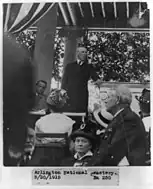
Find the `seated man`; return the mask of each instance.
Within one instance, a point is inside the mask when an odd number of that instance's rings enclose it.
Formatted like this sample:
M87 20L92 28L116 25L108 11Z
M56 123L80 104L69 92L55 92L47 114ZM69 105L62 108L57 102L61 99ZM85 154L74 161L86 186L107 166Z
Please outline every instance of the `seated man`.
M100 156L99 160L101 165L106 166L117 166L121 165L128 166L126 165L135 166L144 166L145 164L146 153L147 147L147 143L145 135L145 130L144 125L142 121L137 114L132 111L130 107L132 100L132 96L130 90L124 85L120 85L115 88L116 89L108 91L108 96L105 102L106 106L106 110L112 114L114 116L113 119L107 128L100 149Z
M31 128L28 127L27 130L27 134L24 150L24 154L23 152L22 157L18 163L18 166L26 165L28 160L31 160L31 158L33 154L35 147L35 131Z
M136 98L139 102L140 109L142 117L143 122L145 126L146 132L149 132L151 124L150 109L150 90L145 88L145 90L144 88L140 97L135 96L137 97Z
M146 132L146 136L148 143L147 158L146 156L147 162L147 163L149 166L151 162L150 161L151 157L150 156L150 137L151 123L150 108L150 90L145 88L145 90L144 88L140 97L135 96L137 97L136 98L139 102L140 109L142 117L142 120L144 124Z
M72 127L75 122L67 116L63 114L62 113L62 109L65 104L66 104L67 100L67 95L65 91L64 90L54 89L50 92L50 93L47 98L48 111L48 115L45 116L41 118L37 121L35 125L35 129L36 133L68 133L68 135L70 135L72 131ZM54 142L58 142L62 140L60 139L52 138L40 138L42 139L37 138L39 142L44 143Z
M36 146L36 134L34 130L32 128L28 127L27 128L27 133L26 140L24 148L24 151L19 161L18 162L17 166L47 166L48 158L47 156L45 157L44 149L42 148L37 149L35 146Z
M48 108L47 107L46 100L46 95L44 93L46 89L47 85L47 82L43 80L40 80L36 82L36 93L34 94L35 100L35 104L33 108L34 111L38 111L44 109Z

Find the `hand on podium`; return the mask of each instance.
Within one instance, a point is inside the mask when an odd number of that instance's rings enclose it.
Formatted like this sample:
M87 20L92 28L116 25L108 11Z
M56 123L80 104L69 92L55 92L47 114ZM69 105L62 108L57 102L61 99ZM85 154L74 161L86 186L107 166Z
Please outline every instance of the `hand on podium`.
M100 88L102 81L103 80L99 79L93 83L97 86L99 87L97 88Z

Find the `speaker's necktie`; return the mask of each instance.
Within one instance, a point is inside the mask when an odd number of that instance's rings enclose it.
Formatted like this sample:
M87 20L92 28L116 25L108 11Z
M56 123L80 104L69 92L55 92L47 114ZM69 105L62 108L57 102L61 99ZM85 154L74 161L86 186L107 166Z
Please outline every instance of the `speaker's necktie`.
M80 66L83 65L83 61L80 60L79 63Z

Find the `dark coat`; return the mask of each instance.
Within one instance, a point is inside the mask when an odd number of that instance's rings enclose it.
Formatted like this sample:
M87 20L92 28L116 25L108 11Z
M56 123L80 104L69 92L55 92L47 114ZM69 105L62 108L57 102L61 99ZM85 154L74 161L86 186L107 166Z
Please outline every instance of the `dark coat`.
M77 162L79 165L80 163L79 167L81 166L85 167L83 166L89 166L93 163L92 162L93 157L91 156L87 156L80 160L76 160L74 157L74 156L67 158L62 161L61 166L75 166L73 165Z
M40 149L35 149L31 157L31 159L24 160L24 159L22 156L21 159L20 158L19 163L20 161L19 166L45 166L46 164L45 162L46 158L44 153L44 149L42 148L38 148Z
M45 94L39 95L37 95L33 93L32 97L31 95L32 100L33 98L35 103L33 108L31 108L35 111L38 111L43 109L47 109L47 105L46 101L47 97Z
M68 94L69 98L69 108L66 110L64 111L79 112L87 112L88 104L88 81L90 78L90 76L93 80L97 80L98 78L98 76L95 71L93 67L89 64L85 63L82 65L81 66L76 63L78 62L74 62L69 64L65 67L65 69L62 81L62 88L66 90Z
M31 157L31 159L24 160L24 156L22 155L19 159L11 158L8 153L6 155L5 153L5 158L4 165L7 166L45 166L46 164L45 165L46 158L44 153L44 149L42 148L37 149L39 150L35 149Z
M20 160L20 166L59 166L64 158L68 157L69 156L69 152L67 148L61 145L61 147L36 147L32 155L30 160L24 161L23 156Z
M27 117L29 109L31 109L34 103L30 98L33 90L34 72L34 68L29 60L29 56L22 45L19 45L14 37L10 37L7 33L4 33L3 38L3 95L3 136L4 152L6 159L4 157L4 164L8 164L10 162L6 161L9 159L8 155L8 151L11 146L16 149L19 149L19 152L23 150L26 137L26 131L27 129L25 124Z
M126 107L123 111L116 116L109 125L101 144L100 150L99 161L97 157L97 162L93 163L105 166L117 166L119 162L124 158L122 157L126 157L128 161L131 166L144 166L145 164L147 145L147 141L146 141L144 124L137 114L133 112L130 108L131 107Z

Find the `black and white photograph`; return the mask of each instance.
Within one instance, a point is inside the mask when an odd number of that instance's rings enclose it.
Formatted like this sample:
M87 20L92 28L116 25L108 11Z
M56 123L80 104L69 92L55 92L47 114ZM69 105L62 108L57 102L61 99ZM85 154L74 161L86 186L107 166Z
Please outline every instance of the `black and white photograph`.
M100 168L115 168L119 169L128 168L151 167L151 115L150 48L150 11L147 1L90 1L40 2L13 2L2 3L3 27L3 44L2 49L3 83L3 168L11 167L19 169L26 167L58 168L62 169L67 168L85 169L91 167L96 170ZM101 176L94 176L95 180Z

